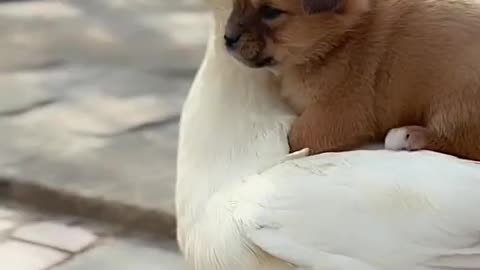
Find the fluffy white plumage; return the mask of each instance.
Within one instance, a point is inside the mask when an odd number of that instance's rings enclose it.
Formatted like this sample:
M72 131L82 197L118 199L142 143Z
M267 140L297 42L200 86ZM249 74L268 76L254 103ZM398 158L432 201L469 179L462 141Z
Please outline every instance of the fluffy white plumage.
M279 99L268 72L253 71L239 65L224 52L222 44L222 27L231 4L229 0L212 0L215 22L205 59L189 94L182 117L178 161L178 175L176 199L179 243L190 267L196 270L456 270L480 269L480 164L430 152L414 153L364 150L327 154L288 160L287 132L295 116Z

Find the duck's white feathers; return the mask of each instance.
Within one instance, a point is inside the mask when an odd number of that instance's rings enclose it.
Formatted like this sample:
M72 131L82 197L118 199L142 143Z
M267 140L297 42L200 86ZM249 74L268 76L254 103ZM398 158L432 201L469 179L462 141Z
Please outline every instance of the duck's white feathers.
M480 164L430 152L400 153L384 151L356 151L347 153L326 154L303 159L289 161L248 179L236 191L232 198L235 206L233 215L240 229L251 243L269 254L305 269L371 270L378 269L398 270L449 269L480 269ZM383 169L379 170L371 169L378 166Z

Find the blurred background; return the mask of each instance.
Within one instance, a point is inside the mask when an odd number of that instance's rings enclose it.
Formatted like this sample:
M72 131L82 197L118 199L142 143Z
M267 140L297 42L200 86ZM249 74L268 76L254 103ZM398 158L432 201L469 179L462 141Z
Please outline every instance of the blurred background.
M175 244L174 191L178 124L182 104L203 55L210 17L201 0L2 0L0 7L0 269L5 270L116 270L185 269Z

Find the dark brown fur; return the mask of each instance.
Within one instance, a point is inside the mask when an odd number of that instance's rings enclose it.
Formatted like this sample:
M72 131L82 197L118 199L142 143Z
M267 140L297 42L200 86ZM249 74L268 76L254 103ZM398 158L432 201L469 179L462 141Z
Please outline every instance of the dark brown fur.
M288 138L292 151L308 147L315 153L353 149L366 143L383 140L391 128L404 127L405 135L402 147L411 150L425 149L447 153L480 161L480 2L465 0L337 0L333 5L331 0L238 0L226 28L226 36L236 35L240 38L230 51L238 59L249 66L256 67L268 66L276 71L282 81L282 93L300 115L293 126ZM274 19L264 19L266 5L286 12Z

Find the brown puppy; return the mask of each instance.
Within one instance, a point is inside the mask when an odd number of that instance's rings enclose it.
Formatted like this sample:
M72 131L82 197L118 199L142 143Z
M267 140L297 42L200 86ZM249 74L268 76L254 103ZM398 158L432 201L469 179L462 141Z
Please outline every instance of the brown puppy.
M370 142L386 139L386 148L412 150L425 149L447 153L466 158L480 160L480 1L474 0L237 0L226 27L225 42L228 49L238 60L251 67L269 67L279 74L282 82L282 92L300 115L289 134L289 140L292 152L307 147L315 153L330 151L349 150Z

